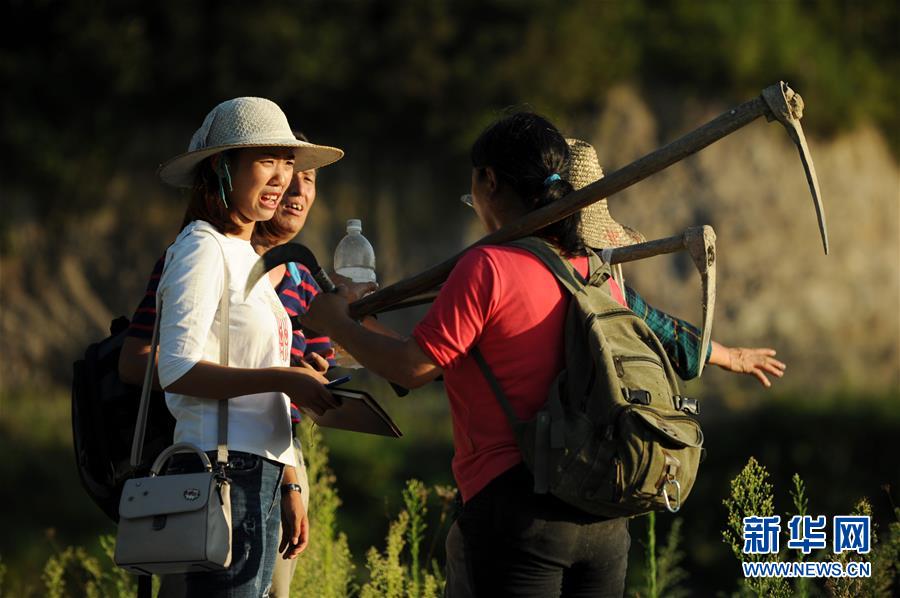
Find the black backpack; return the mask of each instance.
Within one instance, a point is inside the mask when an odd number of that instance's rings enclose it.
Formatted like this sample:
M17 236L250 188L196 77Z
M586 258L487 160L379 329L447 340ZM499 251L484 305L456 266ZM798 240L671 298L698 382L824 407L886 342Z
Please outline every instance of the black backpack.
M83 358L73 364L74 373L72 389L72 416L73 436L76 464L83 487L91 498L109 518L118 523L119 502L124 482L135 475L146 475L158 454L173 443L175 420L167 409L163 392L152 391L141 464L135 469L129 464L142 387L123 383L119 376L118 367L119 356L129 324L128 318L118 317L110 323L110 336L87 347Z

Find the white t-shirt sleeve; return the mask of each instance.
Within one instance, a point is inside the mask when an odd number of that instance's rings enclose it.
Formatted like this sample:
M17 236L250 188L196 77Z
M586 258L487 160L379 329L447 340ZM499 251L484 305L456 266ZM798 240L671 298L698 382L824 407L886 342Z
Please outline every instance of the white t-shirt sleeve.
M162 301L160 327L159 356L158 371L161 385L164 389L178 380L204 358L208 337L214 323L224 283L224 265L222 252L216 240L207 234L194 232L180 239L169 248L157 293Z

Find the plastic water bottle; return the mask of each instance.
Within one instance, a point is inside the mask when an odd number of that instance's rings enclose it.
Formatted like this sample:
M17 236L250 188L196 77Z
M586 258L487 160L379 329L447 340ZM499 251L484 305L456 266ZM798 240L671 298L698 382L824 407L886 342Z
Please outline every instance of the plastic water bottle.
M376 282L374 249L367 239L361 234L362 227L360 219L349 219L347 223L347 235L340 241L335 250L334 259L334 269L337 274L348 278L355 282ZM355 369L363 367L345 349L333 340L336 362L339 367Z
M376 282L374 249L368 240L361 234L362 228L361 219L349 219L347 223L347 234L337 245L334 256L334 268L336 273L351 279L355 282Z

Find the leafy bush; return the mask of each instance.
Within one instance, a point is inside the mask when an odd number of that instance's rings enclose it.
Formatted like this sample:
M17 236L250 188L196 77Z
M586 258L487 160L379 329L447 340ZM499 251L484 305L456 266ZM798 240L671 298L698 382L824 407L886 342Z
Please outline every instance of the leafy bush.
M336 514L341 502L335 487L335 478L328 466L328 449L322 442L320 430L308 423L303 425L301 432L301 442L304 448L310 485L309 519L310 523L310 543L300 558L291 585L291 592L301 596L320 596L324 598L340 598L354 591L354 567L346 535L337 529Z
M421 544L425 534L426 526L427 502L430 492L419 480L409 480L403 494L405 508L391 524L387 535L385 552L381 553L373 547L367 552L367 567L371 578L362 588L360 594L361 598L437 598L443 591L444 581L441 575L439 566L435 560L430 560L431 571L421 567ZM408 559L404 559L404 549L408 545Z
M0 598L4 595L4 582L6 574L7 567L2 560L2 556L0 556Z
M723 538L739 561L787 561L798 562L804 560L803 552L788 552L783 542L777 555L743 554L743 518L750 516L771 516L775 514L773 488L768 480L769 472L752 457L731 484L731 496L724 501L728 514L727 526L723 533ZM824 579L824 588L830 597L851 598L857 596L887 597L897 595L900 583L900 509L895 508L895 521L889 525L887 537L881 542L877 541L875 525L873 523L871 534L871 551L867 556L872 568L872 577L841 577ZM813 579L798 577L791 584L787 578L751 578L743 578L739 595L767 597L803 597L817 594ZM808 505L805 484L796 473L792 478L793 486L790 493L794 510L790 515L808 515ZM810 560L839 562L844 566L854 558L851 552L834 553L822 550L812 552ZM863 498L858 501L851 514L872 516L872 509L868 499ZM890 498L890 489L885 488Z
M89 554L83 547L69 547L57 554L50 557L44 567L42 578L45 588L45 596L52 598L62 598L70 596L84 596L88 598L113 597L125 598L134 595L134 578L114 564L113 557L115 546L115 538L110 535L100 536L100 545L105 558L101 559Z

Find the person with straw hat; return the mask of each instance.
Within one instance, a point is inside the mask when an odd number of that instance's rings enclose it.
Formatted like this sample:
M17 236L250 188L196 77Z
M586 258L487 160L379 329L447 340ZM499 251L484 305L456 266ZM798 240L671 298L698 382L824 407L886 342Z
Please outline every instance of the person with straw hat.
M663 344L675 370L682 379L688 380L697 377L699 372L699 349L701 338L699 329L689 323L650 306L636 290L624 284L621 263L613 266L616 282L623 288L628 307L644 319ZM707 363L719 366L727 371L752 375L766 388L772 385L766 374L779 378L783 376L786 365L775 358L776 350L769 348L728 347L712 340L706 356ZM646 238L639 232L616 221L610 213L606 199L601 199L582 210L579 232L586 246L597 249L623 246L645 242ZM578 190L603 178L603 173L595 148L581 139L567 138L571 156L563 175L571 184L574 190Z
M300 497L290 420L290 403L321 413L336 405L324 385L328 381L313 368L290 368L291 323L271 284L258 284L244 301L243 283L259 256L250 243L257 223L272 218L295 172L314 169L339 160L344 153L340 149L317 145L296 138L283 112L275 103L263 98L243 97L222 102L210 112L192 138L187 152L162 164L158 172L164 183L191 189L182 231L167 252L158 287L160 337L157 373L169 407L176 420L175 442L191 442L216 458L218 401L228 400L228 445L232 514L232 564L224 571L183 575L177 584L189 596L259 596L267 594L277 553L281 549L285 558L295 558L305 545L304 511ZM229 299L229 365L219 364L219 301L223 291ZM176 457L169 463L172 470L189 471L200 466L193 459ZM280 548L277 543L280 526L284 533Z
M272 219L255 223L251 244L260 255L272 247L292 241L304 227L316 199L317 169L296 171ZM119 366L120 378L127 383L141 385L147 358L151 348L152 332L156 319L156 296L159 279L165 266L165 253L155 263L143 296L133 315L120 353ZM269 277L286 312L291 316L302 313L320 288L304 264L288 263L270 271ZM324 374L333 363L334 351L328 337L308 337L301 328L293 330L290 362L293 367L312 367ZM301 551L309 540L308 525L309 485L306 467L296 429L300 416L300 410L292 402L291 419L294 430L294 446L304 514L301 523ZM276 558L270 594L273 598L287 597L290 593L290 584L299 559ZM160 598L183 595L178 579L164 576L160 588ZM295 136L302 141L310 141L303 133L295 131ZM153 384L160 391L158 379Z

